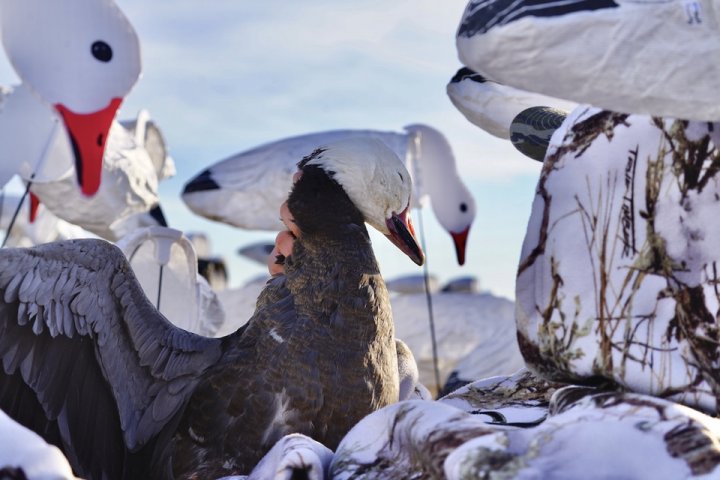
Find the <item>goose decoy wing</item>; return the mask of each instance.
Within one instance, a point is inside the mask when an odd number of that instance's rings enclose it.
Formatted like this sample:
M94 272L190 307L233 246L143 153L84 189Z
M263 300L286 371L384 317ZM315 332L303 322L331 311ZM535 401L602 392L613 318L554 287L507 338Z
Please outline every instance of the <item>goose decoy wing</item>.
M283 225L277 218L277 213L292 186L292 176L296 168L297 159L312 151L313 147L302 142L296 142L291 145L267 144L226 158L199 173L186 184L182 193L182 198L186 205L196 214L242 228L278 231L283 229Z
M31 249L3 249L0 253L0 358L3 368L0 372L0 407L20 422L44 434L47 440L59 443L74 466L83 465L91 470L76 472L83 476L99 477L110 469L127 468L127 453L140 450L177 419L204 370L213 365L221 355L221 340L198 336L173 326L148 301L121 251L107 241L86 239L48 244Z

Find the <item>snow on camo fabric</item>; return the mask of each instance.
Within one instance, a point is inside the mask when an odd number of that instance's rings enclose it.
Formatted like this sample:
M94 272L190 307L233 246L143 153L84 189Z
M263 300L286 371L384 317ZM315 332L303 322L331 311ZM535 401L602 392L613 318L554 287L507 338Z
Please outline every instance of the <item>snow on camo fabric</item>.
M694 122L615 113L587 107L577 107L553 136L536 192L517 275L517 325L519 345L528 365L553 380L580 382L600 376L636 391L667 398L717 414L720 389L720 353L717 315L720 304L719 266L720 254L720 149L720 123Z

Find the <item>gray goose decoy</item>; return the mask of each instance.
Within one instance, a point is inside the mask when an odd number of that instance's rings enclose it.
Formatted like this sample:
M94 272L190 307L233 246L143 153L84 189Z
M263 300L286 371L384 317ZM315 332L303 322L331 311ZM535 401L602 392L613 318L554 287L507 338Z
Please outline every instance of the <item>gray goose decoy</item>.
M365 221L387 235L419 265L424 259L407 216L411 189L408 173L400 160L382 144L373 140L351 140L321 148L297 164L304 173L289 195L289 207L302 234L295 242L292 255L286 258L285 275L272 278L258 299L256 311L246 326L223 338L203 338L175 327L157 312L141 290L120 250L103 240L81 240L50 244L30 249L0 250L0 408L62 449L78 475L88 478L212 478L248 472L280 437L291 432L305 433L333 450L347 431L365 415L399 399L398 369L389 298L372 251Z

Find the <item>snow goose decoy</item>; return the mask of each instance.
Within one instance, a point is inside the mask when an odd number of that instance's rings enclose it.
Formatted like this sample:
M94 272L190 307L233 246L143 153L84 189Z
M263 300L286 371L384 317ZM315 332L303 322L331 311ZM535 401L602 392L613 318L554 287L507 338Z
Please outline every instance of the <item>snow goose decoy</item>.
M28 159L19 167L10 161L0 173L0 181L9 179L17 170L25 181L32 181L31 192L59 218L113 241L139 227L160 225L165 226L166 222L159 206L158 181L166 176L174 174L174 164L171 157L167 155L161 135L144 110L139 113L137 121L127 122L128 128L116 121L112 122L102 162L102 176L105 180L94 195L88 197L77 188L73 150L59 116L55 110L30 91L27 85L22 84L8 90L0 102L0 142L8 159Z
M328 478L329 466L333 456L333 452L323 445L309 437L299 434L289 434L276 443L247 477L234 476L217 480L274 480L300 478L310 480L323 480Z
M100 184L103 153L111 124L122 99L136 82L140 73L140 50L137 35L128 20L111 0L73 0L61 2L2 0L0 4L0 28L4 47L10 61L24 85L56 111L67 128L66 141L75 159L77 179L85 196L95 194ZM4 163L18 165L22 162L33 162L42 157L5 157ZM41 177L37 164L25 164L26 175ZM55 133L47 138L57 139L57 128L50 127ZM43 139L42 146L48 142Z
M57 216L111 241L115 241L140 228L157 226L166 227L167 222L160 206L158 191L159 181L175 173L174 162L167 153L163 139L158 128L150 119L146 110L141 110L135 121L112 122L102 162L102 173L103 181L94 195L88 197L78 190L73 175L74 168L67 157L68 170L66 174L58 178L33 181L30 191Z
M472 275L470 276L462 276L451 279L440 289L444 293L461 293L474 294L480 292L480 282L478 278Z
M523 0L509 2L505 0L470 0L461 19L456 38L459 57L464 65L488 78L506 85L620 112L708 121L720 121L720 104L716 79L720 76L720 63L706 60L720 56L720 3L711 0L644 2L621 0L577 1Z
M464 67L458 70L446 87L446 91L454 106L472 123L489 133L499 138L506 139L511 139L511 124L514 118L525 109L538 106L547 106L563 111L569 111L575 108L576 103L518 89L489 80L468 68Z
M714 478L720 473L720 421L690 408L652 396L621 392L604 391L588 388L569 386L558 390L551 396L548 418L538 425L527 428L502 428L490 435L483 435L464 443L448 454L443 463L445 478L452 480L464 478L482 478L490 472L504 478L580 478L598 480L612 478L656 478L671 479Z
M267 265L269 256L273 251L275 244L263 241L255 242L238 248L236 253L246 258L254 261L262 265Z
M156 226L141 228L121 238L116 244L126 256L146 296L153 301L157 309L174 324L186 330L205 336L214 336L225 319L225 312L216 294L198 270L199 266L196 253L190 240L180 231L165 227ZM245 319L252 315L251 309Z
M651 396L571 386L554 391L548 405L543 399L552 389L534 382L532 390L499 393L512 393L508 407L492 413L484 410L467 412L443 401L434 402L412 401L393 404L366 416L349 432L338 447L330 466L330 478L341 480L357 478L444 478L450 480L485 478L574 478L602 479L613 478L658 478L667 479L716 478L720 469L720 420L687 407ZM524 396L533 400L517 405L512 402Z
M720 124L616 113L589 107L577 107L552 137L538 185L521 253L516 282L516 319L518 344L528 366L557 381L586 382L603 377L637 392L663 397L716 414L720 409L720 376L716 367L720 338L716 316L718 300L716 263L720 260L720 231L716 219L720 190L717 162L720 142Z
M452 406L481 417L489 423L519 426L531 426L540 424L547 417L552 396L558 389L568 385L548 381L523 367L511 375L496 376L483 378L462 386L440 398L438 402Z
M440 288L440 283L438 277L430 273L426 279L425 275L419 274L410 274L408 275L403 275L386 281L386 286L390 292L400 294L424 294L428 289L431 294L439 292Z
M283 139L245 151L218 162L200 173L186 184L182 197L190 209L199 215L242 228L279 231L284 228L276 216L290 188L297 158L308 154L319 145L347 138L373 138L383 142L405 161L414 183L413 207L418 207L427 195L438 222L453 238L459 263L463 264L468 233L475 215L475 201L458 174L452 149L440 131L425 125L408 125L405 133L364 130L340 130L315 133Z
M387 235L418 264L425 258L416 241L408 215L411 190L409 174L395 154L378 141L354 139L319 148L299 163L303 175L293 187L287 203L301 233L285 263L285 275L272 277L258 299L256 311L246 326L225 338L203 338L173 326L156 311L133 276L124 255L114 246L102 240L78 240L24 249L0 249L0 335L1 383L8 394L0 399L0 407L21 422L43 432L47 440L62 448L79 476L118 478L211 478L249 472L276 441L292 431L305 434L333 449L353 424L372 411L399 400L399 380L392 319L387 292L373 254L365 222Z
M459 368L459 362L466 360L468 366L461 371L468 374L462 379L470 381L493 375L509 374L525 365L517 344L514 317L515 306L512 301L486 293L437 293L432 295L436 331L437 349L439 353L438 366L441 383L445 381L451 373ZM411 349L417 361L421 382L428 385L435 385L432 344L425 323L417 320L426 317L424 293L394 295L391 300L396 333Z

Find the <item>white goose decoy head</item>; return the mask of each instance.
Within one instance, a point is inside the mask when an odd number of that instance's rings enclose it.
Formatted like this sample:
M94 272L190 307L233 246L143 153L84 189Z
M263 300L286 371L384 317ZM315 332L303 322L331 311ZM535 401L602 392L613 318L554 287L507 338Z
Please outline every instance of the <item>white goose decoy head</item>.
M116 5L111 0L75 0L59 2L48 2L40 0L0 0L0 25L3 43L9 59L21 79L40 97L55 107L66 125L74 149L78 181L84 194L93 195L99 187L104 149L110 127L121 101L139 78L141 67L139 41L132 26Z
M417 240L409 213L410 208L412 185L410 175L403 163L392 150L379 140L363 138L353 138L322 146L301 161L297 166L304 172L309 166L317 166L332 176L343 189L368 224L383 234L404 253L420 266L424 263L424 254Z
M415 124L404 127L407 131L415 136L414 149L411 164L413 172L413 181L420 183L416 188L423 194L428 194L431 199L431 206L439 223L452 236L456 251L457 260L460 265L464 265L468 234L476 213L475 201L471 193L459 177L454 156L451 147L444 135L435 129L426 125Z

